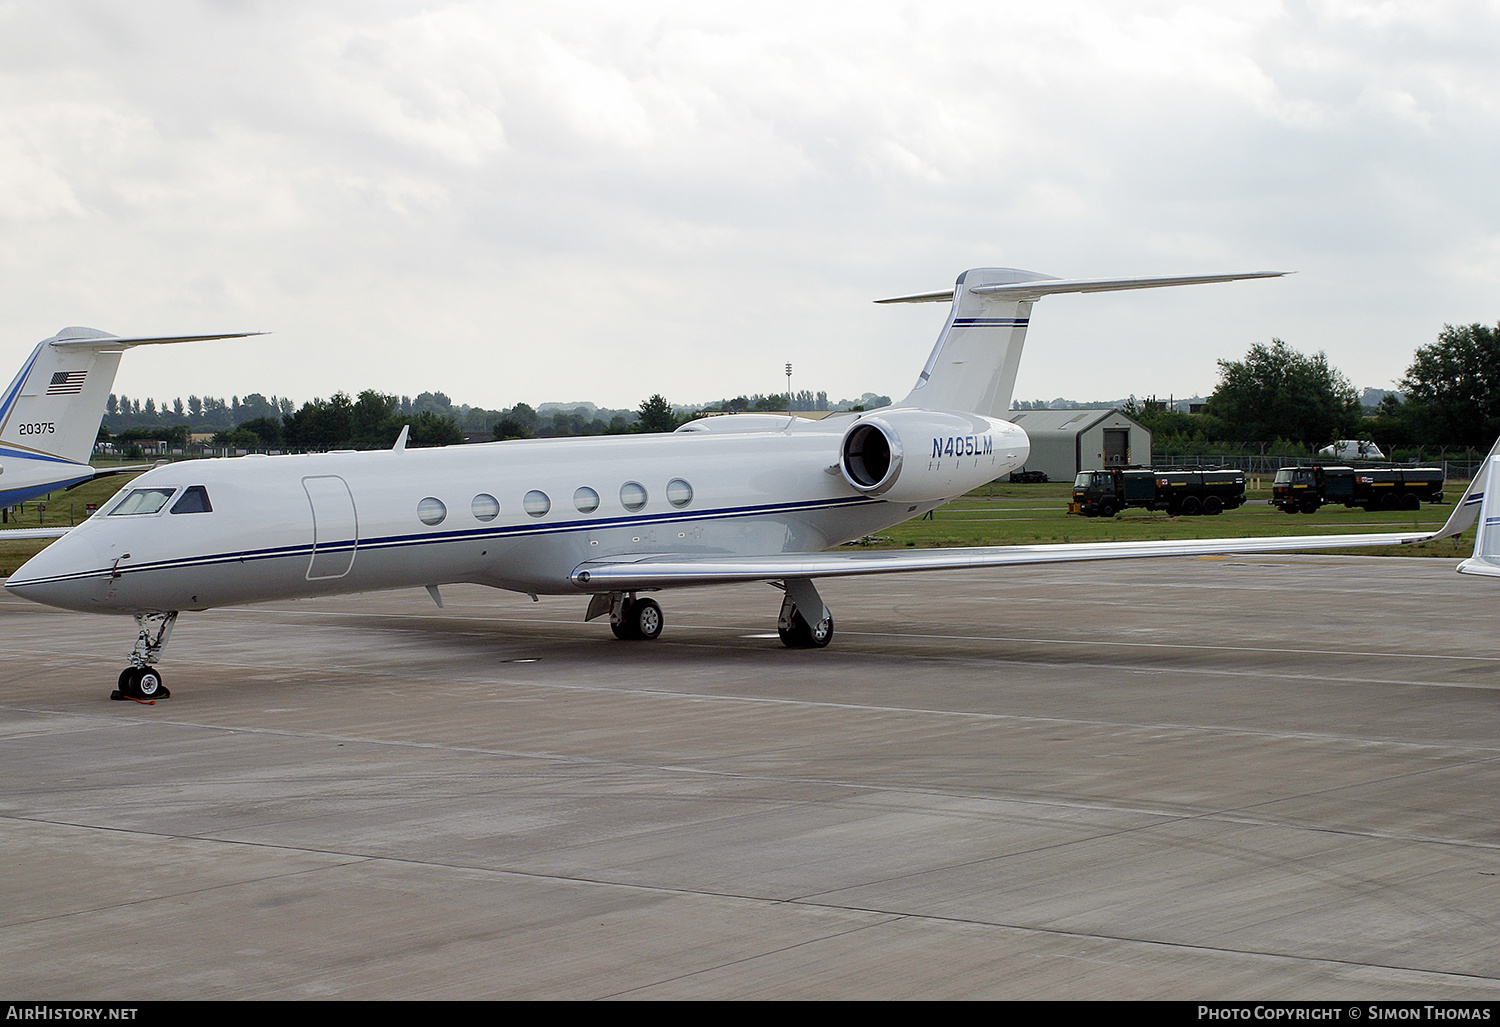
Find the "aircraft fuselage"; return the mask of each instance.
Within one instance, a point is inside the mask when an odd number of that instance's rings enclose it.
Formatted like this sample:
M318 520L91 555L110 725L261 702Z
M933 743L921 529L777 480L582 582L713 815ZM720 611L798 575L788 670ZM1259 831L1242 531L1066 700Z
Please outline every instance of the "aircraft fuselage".
M662 554L726 555L815 552L899 523L1012 470L1028 456L1024 431L1005 422L988 422L980 432L911 440L910 461L941 469L942 494L893 502L855 489L839 471L841 439L854 417L837 417L824 422L796 421L785 431L716 431L508 442L441 448L191 461L160 467L132 481L117 500L32 560L8 585L18 594L57 606L95 612L198 610L274 599L466 582L537 594L582 594L569 575L584 561ZM129 513L123 501L131 495L160 489L160 505Z

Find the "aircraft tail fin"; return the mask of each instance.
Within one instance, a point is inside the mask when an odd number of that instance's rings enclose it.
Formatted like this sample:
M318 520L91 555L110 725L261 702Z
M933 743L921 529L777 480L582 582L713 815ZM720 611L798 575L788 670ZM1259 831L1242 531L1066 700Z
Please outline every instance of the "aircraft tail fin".
M132 346L243 337L260 333L121 338L89 328L66 328L38 344L0 399L0 453L23 459L86 464L91 454L122 352Z
M1043 295L1112 291L1219 282L1280 276L1286 272L1268 272L1147 278L1065 280L1013 268L979 268L963 272L951 290L878 300L882 303L939 302L952 300L950 315L912 391L899 404L1004 417L1009 409L1032 304Z

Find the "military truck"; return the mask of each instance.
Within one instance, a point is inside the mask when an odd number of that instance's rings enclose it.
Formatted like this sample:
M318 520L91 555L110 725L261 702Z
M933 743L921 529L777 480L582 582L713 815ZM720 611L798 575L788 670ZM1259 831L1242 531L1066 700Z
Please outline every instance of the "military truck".
M1362 507L1366 510L1417 510L1422 502L1443 503L1444 473L1441 468L1384 468L1372 469L1319 465L1307 467L1283 467L1277 471L1273 480L1272 505L1289 514L1314 513L1324 504L1340 504L1346 507Z
M1069 512L1090 516L1112 517L1118 511L1131 506L1166 511L1171 515L1215 515L1227 509L1235 509L1245 502L1246 473L1239 469L1201 470L1127 468L1080 472L1076 477Z

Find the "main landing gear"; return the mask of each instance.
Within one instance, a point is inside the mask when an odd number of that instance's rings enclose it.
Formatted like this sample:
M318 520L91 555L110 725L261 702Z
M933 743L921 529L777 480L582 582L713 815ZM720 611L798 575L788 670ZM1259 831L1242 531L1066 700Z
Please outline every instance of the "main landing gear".
M793 579L777 585L786 591L777 622L778 635L785 646L795 649L824 648L831 642L833 635L833 619L811 581L807 579ZM589 620L608 614L611 631L620 640L651 640L659 637L664 626L664 615L658 603L648 598L638 598L632 594L615 592L595 594L584 619Z
M812 623L808 622L792 602L784 601L778 621L778 634L785 647L796 649L819 648L825 647L831 642L833 635L833 618L828 615Z
M109 695L112 700L135 699L145 701L168 698L170 694L159 671L154 667L177 619L177 610L163 613L137 613L135 617L138 627L138 637L129 657L130 664L119 676L117 689Z
M664 626L664 617L659 604L650 599L627 598L622 596L613 604L610 613L610 626L615 636L622 640L655 640L661 633Z

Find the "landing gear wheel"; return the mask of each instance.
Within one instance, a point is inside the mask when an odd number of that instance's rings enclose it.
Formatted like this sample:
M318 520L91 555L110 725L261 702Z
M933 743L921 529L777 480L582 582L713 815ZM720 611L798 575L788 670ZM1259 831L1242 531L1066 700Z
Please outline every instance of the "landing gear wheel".
M134 694L140 698L147 699L166 698L169 694L165 688L161 674L154 667L145 667L136 672L134 683Z
M617 638L624 640L654 640L661 634L664 626L664 617L659 604L650 599L626 599L621 604L618 616L612 615L610 619L611 630Z
M170 694L163 681L162 675L153 667L137 668L128 666L119 676L117 689L109 696L113 700L132 698L151 700L169 698Z
M790 625L778 624L778 634L783 644L788 648L801 649L826 647L831 641L833 636L833 619L831 615L814 625L809 625L799 612L793 609L789 619Z
M661 608L654 600L648 599L637 600L633 621L636 634L635 637L646 640L655 640L661 633L664 626L664 618Z

